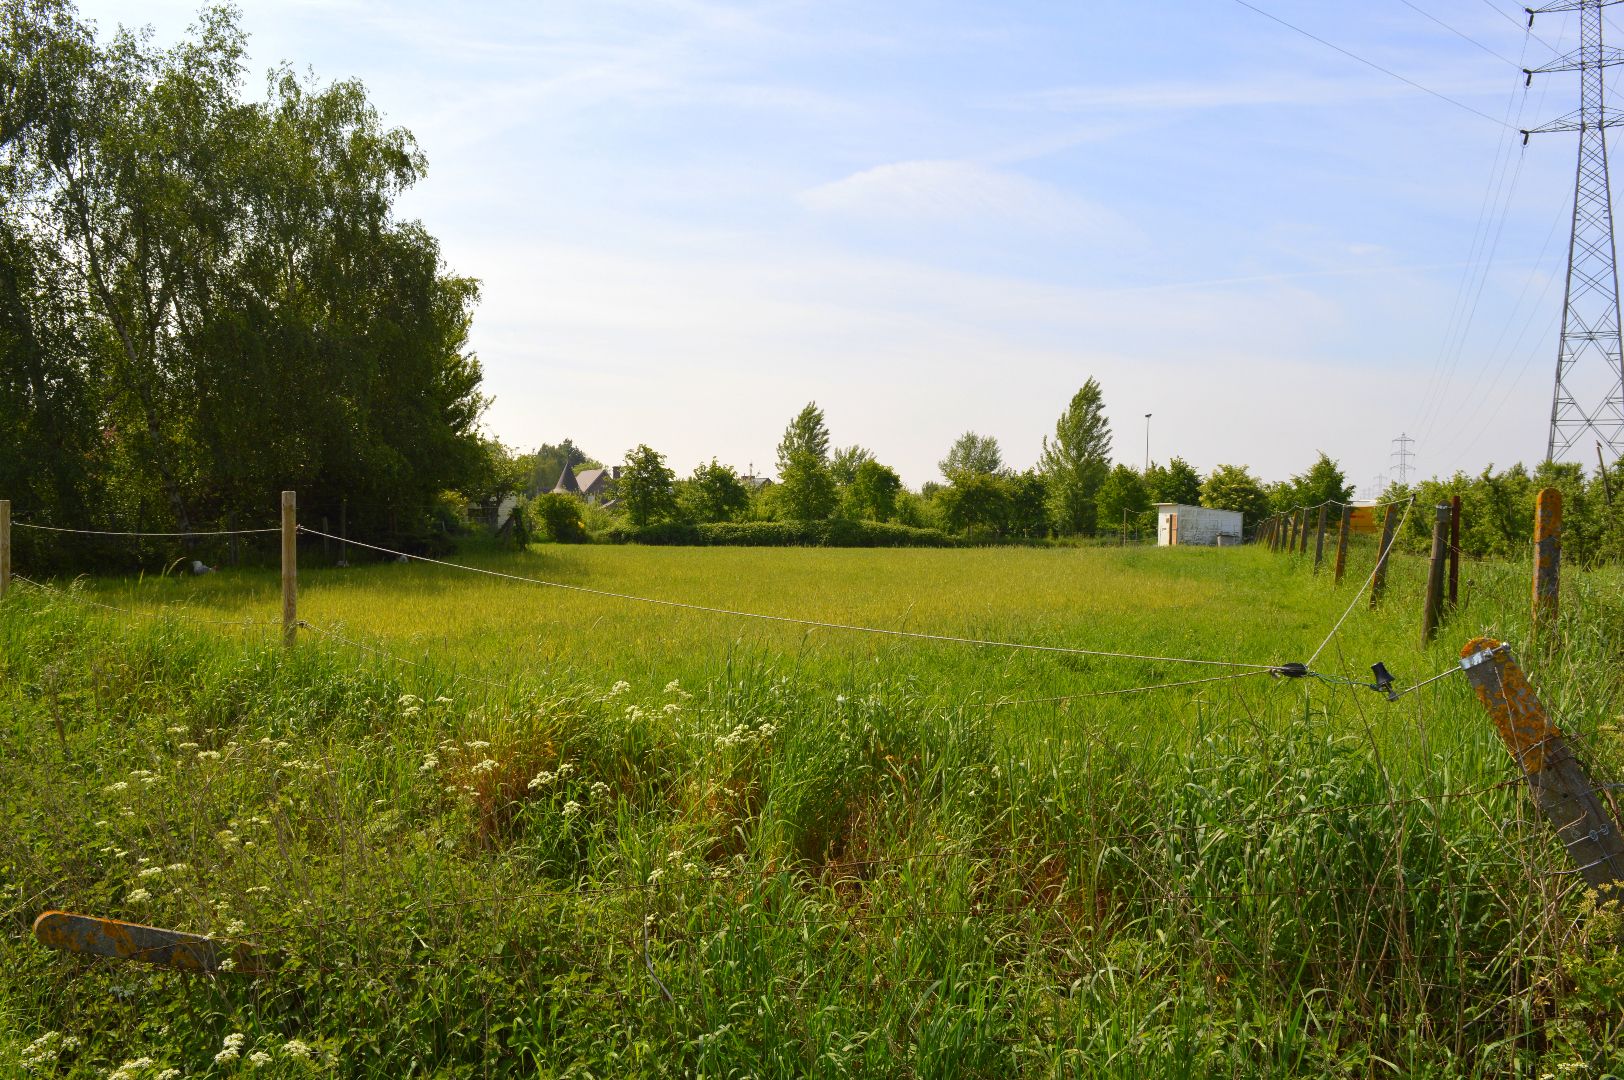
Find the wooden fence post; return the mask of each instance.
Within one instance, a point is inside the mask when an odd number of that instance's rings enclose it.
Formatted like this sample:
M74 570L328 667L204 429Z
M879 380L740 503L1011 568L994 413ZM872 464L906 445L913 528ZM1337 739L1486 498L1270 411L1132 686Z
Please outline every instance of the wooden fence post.
M1316 575L1320 570L1323 561L1325 536L1327 523L1328 505L1322 504L1319 509L1317 519L1317 525L1315 534L1313 571Z
M286 489L281 496L281 568L283 644L290 647L295 644L297 627L297 531L296 492Z
M1271 517L1269 525L1269 547L1271 552L1277 552L1279 547L1280 531L1281 522L1278 514Z
M1461 551L1460 547L1461 535L1461 516L1462 500L1459 494L1452 496L1450 503L1450 523L1447 598L1449 606L1453 608L1458 602L1459 571Z
M1291 514L1291 530L1287 547L1287 554L1296 554L1298 548L1299 538L1302 528L1301 514L1294 510Z
M1372 609L1377 607L1385 589L1387 569L1398 521L1398 509L1396 504L1390 504L1385 510L1382 537L1378 550L1378 558L1372 577L1370 595L1370 605Z
M1443 605L1445 576L1447 560L1447 543L1450 510L1447 505L1438 505L1435 509L1435 516L1424 606L1422 637L1423 644L1430 643L1435 637Z
M1559 587L1562 520L1562 497L1559 489L1547 488L1540 491L1536 498L1534 533L1533 622L1536 637L1554 624L1559 613Z
M11 505L9 500L0 500L0 598L4 597L10 587L11 569Z
M1308 551L1309 543L1309 508L1305 507L1301 513L1301 531L1299 541L1299 553L1306 555Z
M1344 576L1351 529L1352 506L1344 505L1341 512L1337 547L1334 566L1334 584L1340 585Z
M1462 665L1477 696L1491 716L1503 741L1525 774L1532 793L1588 885L1599 890L1615 886L1624 879L1624 837L1603 806L1579 763L1575 760L1560 730L1552 723L1507 646L1493 639L1481 638L1470 640L1462 651Z

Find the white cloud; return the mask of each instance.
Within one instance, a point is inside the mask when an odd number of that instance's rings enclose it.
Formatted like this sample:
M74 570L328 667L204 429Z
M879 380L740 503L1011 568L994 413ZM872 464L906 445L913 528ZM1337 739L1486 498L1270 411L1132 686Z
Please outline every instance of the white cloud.
M1057 188L1014 173L966 161L940 160L890 162L802 192L800 202L814 211L899 222L946 222L1012 224L1044 228L1095 229L1118 224L1112 215Z

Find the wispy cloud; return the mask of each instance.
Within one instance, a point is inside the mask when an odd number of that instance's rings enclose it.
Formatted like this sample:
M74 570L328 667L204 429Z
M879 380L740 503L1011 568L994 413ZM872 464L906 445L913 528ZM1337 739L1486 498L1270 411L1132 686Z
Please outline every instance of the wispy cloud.
M1114 215L1060 189L1015 173L968 161L924 160L891 163L870 168L802 192L799 201L816 211L894 222L978 222L1062 229L1097 229L1117 225Z

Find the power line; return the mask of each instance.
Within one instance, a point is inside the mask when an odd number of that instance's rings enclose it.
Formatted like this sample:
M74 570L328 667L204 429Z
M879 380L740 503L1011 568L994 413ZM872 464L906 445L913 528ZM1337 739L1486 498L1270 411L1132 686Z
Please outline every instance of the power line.
M1245 0L1233 0L1238 4L1274 22L1362 64L1431 96L1504 128L1513 128L1509 124L1459 100L1435 90L1325 39L1262 9Z
M1434 23L1491 56L1496 58L1521 70L1521 64L1508 58L1433 15L1409 0L1399 0L1403 4Z

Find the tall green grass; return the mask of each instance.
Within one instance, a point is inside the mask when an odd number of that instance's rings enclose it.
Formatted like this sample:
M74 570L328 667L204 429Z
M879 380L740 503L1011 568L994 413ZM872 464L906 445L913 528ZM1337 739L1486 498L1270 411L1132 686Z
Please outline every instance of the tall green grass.
M276 643L274 578L254 571L195 580L86 580L70 595L19 588L0 609L0 911L0 1072L103 1076L130 1060L153 1059L132 1074L234 1075L263 1053L256 1076L719 1075L1494 1075L1618 1069L1615 922L1559 872L1571 865L1523 794L1486 718L1455 677L1391 703L1364 689L1260 676L1134 695L1035 701L1224 673L1158 662L1018 652L747 622L407 565L306 572L300 614L374 653L311 633L291 652ZM774 614L1003 640L1264 663L1307 659L1354 594L1370 553L1339 590L1298 561L1255 550L816 551L540 547L523 554L468 553L483 566L597 588ZM1380 659L1408 685L1447 668L1468 636L1526 637L1524 567L1469 565L1463 604L1434 646L1418 643L1420 565L1400 560L1380 611L1358 607L1316 667L1355 677ZM1599 778L1623 777L1614 738L1624 611L1617 574L1570 575L1558 646L1523 657L1538 687ZM202 978L45 952L26 933L43 907L70 908L248 940L280 956L275 976Z

